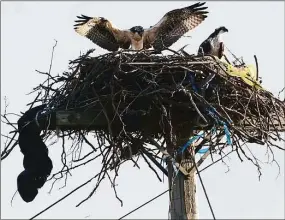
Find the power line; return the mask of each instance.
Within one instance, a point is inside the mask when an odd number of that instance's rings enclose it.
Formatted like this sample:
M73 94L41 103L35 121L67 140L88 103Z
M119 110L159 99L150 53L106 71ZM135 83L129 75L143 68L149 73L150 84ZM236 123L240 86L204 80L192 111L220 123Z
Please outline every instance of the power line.
M31 220L37 217L51 208L57 204L62 201L75 192L90 182L100 174L97 174L82 184L77 187L61 198L44 209L35 215L31 218L29 219ZM129 215L135 211L146 205L156 199L164 194L170 190L169 188L168 190L167 190L153 198L140 206L128 213L120 218L119 219L119 220Z
M77 187L61 198L37 214L31 218L29 219L31 220L35 218L43 213L69 196L84 186L90 182L100 174L97 174L82 184ZM146 205L158 198L166 193L172 189L168 189L146 202L136 208L118 219L119 220L120 220L134 212ZM191 156L192 160L194 160L194 164L198 174L204 192L209 206L212 214L213 218L216 219L210 202L204 185L202 179L200 175L200 171L199 171L194 159L193 156Z
M37 214L31 218L29 219L31 220L35 218L43 213L54 206L55 205L63 200L72 194L76 191L84 186L90 182L100 174L98 174L94 176L87 181L80 185L64 196L55 202L53 203L49 206Z
M205 194L205 196L206 198L210 209L214 220L216 219L214 213L214 212L209 199L208 196L208 195L203 182L200 174L200 171L199 171L195 161L195 159L192 154L190 156L192 160L197 171L198 176L202 186L203 190Z
M148 201L136 208L125 215L119 218L118 220L120 220L134 212L139 209L151 202L155 200L156 199L169 191L171 190L169 189L167 189L167 190L163 192L155 197Z

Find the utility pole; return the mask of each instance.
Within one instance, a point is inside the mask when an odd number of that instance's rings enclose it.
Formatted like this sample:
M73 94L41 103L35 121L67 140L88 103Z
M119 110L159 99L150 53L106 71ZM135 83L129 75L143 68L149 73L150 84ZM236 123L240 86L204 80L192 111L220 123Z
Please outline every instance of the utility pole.
M191 169L194 165L190 153L187 157L183 158L179 161L181 165L185 170L189 172L188 177L179 172L175 178L176 173L175 172L172 164L168 162L168 173L169 187L172 187L172 190L170 192L170 211L171 219L198 219L198 215L196 199L196 183L195 172ZM192 154L194 156L194 149ZM193 171L189 173L190 170Z
M175 173L173 165L170 163L168 163L168 169L169 187L173 187L170 193L170 207L171 219L198 219L197 199L196 190L196 168L200 166L203 163L210 153L210 149L198 160L200 161L195 162L195 148L198 148L202 146L208 141L210 140L211 134L207 134L203 139L195 143L196 144L192 143L184 153L177 158L178 162L182 168L188 175L184 175L180 171L175 178ZM190 139L184 138L179 138L177 142L180 147ZM224 135L222 132L221 134L217 135L216 139L211 141L217 142L216 143L220 142Z

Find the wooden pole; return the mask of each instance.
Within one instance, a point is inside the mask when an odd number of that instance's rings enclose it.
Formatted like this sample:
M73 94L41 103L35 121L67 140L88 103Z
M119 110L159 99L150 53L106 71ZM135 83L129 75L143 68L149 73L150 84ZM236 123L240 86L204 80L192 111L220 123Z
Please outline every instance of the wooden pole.
M169 187L172 189L169 194L170 198L170 215L171 219L198 219L197 213L196 196L196 187L195 172L193 172L193 167L194 165L190 154L195 155L194 146L189 153L189 151L184 151L183 154L178 154L175 159L180 165L187 173L187 175L184 175L176 170L173 165L169 160L167 164L168 168L168 173ZM174 149L177 149L177 146L181 146L185 144L189 139L190 134L187 132L184 134L176 134L172 133L172 139L166 140L167 148L169 153L173 156Z
M172 187L172 191L170 191L170 207L171 219L198 219L197 197L196 192L196 167L198 167L203 163L210 153L210 149L201 157L199 161L196 162L196 166L194 163L195 159L195 149L199 149L204 145L205 140L209 140L210 136L206 135L204 139L192 144L188 151L179 159L183 168L188 174L187 176L181 174L180 172L173 181L173 177L175 177L174 167L169 163L168 166L168 170L169 186ZM224 136L224 133L220 133L214 141L215 143L219 143ZM178 142L179 146L185 143L188 140L184 138L180 138ZM210 148L213 146L210 144Z
M190 172L187 177L180 173L176 174L174 171L173 165L169 163L168 166L168 170L169 186L173 188L170 192L170 211L171 219L198 219L198 213L196 199L196 180L195 178L196 172ZM190 157L181 159L181 165L186 171L190 171L194 165Z

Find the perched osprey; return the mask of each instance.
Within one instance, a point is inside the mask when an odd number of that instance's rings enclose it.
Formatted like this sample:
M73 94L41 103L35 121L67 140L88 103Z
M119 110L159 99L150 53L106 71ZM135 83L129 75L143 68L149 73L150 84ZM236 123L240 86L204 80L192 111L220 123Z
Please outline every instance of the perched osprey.
M165 47L169 47L187 32L199 25L207 16L208 11L204 11L209 7L202 7L205 3L200 3L200 2L190 6L170 11L164 15L158 23L146 30L140 26L135 26L127 30L121 30L113 26L110 21L102 17L90 17L83 15L76 17L81 20L77 20L74 28L77 33L86 37L99 46L110 51L116 51L120 48L126 49L130 48L134 50L148 49L152 47L158 51L162 51Z
M221 34L228 32L228 29L223 26L217 28L200 46L198 51L198 55L212 55L216 56L220 59L222 58L224 50L224 45L221 38Z

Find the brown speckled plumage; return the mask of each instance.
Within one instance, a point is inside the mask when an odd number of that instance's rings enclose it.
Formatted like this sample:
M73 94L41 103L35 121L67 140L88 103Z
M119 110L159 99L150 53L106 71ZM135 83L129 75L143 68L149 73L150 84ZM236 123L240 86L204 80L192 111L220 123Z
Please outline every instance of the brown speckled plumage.
M79 34L86 37L99 46L110 51L115 51L120 48L127 49L132 45L143 45L142 48L147 49L152 47L159 51L163 50L165 47L169 47L187 32L193 29L201 23L207 16L207 7L201 7L206 3L199 3L201 2L180 9L176 9L166 13L158 23L150 28L144 31L140 39L134 39L134 36L139 36L128 30L121 30L112 26L111 22L104 18L100 17L89 17L84 15L78 16L79 20L76 20L75 31ZM136 46L140 49L141 46Z
M155 49L160 50L164 47L170 47L174 43L187 32L193 29L203 22L207 16L208 12L204 10L208 7L201 7L206 3L200 3L200 2L190 6L179 9L173 10L165 14L161 20L155 25L148 30L146 35L150 35L149 36L148 42L145 42L146 45L151 44Z

